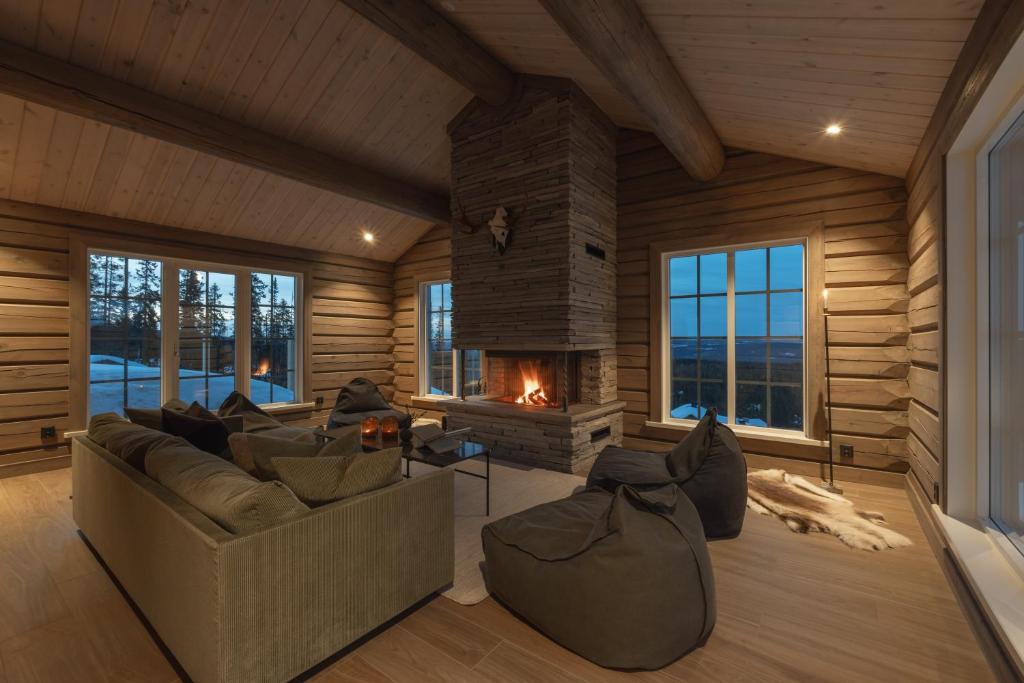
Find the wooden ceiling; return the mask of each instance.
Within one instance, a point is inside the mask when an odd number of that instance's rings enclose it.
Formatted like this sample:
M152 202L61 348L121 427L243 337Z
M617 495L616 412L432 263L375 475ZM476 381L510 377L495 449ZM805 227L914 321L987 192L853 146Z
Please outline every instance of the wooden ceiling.
M426 188L447 193L449 156L445 125L472 97L467 91L337 0L0 0L0 38L7 40L328 153L356 161ZM430 223L257 170L15 98L0 96L0 197L335 252L393 260L430 227ZM360 237L365 229L379 238L370 246Z
M448 188L449 152L445 125L472 97L468 91L338 0L0 0L0 38L443 194ZM725 145L903 176L983 0L637 0L648 20ZM245 166L9 96L0 96L0 197L392 261L430 227L428 222ZM620 126L647 129L645 118L590 63L535 0L427 0L513 71L570 77L577 81ZM823 136L823 128L837 121L846 129L838 139ZM361 239L363 229L380 238L371 246Z
M981 0L637 0L642 10L725 145L900 176L904 176L952 67L980 9ZM536 0L430 0L431 4L516 71L572 77L621 126L647 130L645 120L572 43ZM845 128L839 139L823 135L824 128L837 121Z

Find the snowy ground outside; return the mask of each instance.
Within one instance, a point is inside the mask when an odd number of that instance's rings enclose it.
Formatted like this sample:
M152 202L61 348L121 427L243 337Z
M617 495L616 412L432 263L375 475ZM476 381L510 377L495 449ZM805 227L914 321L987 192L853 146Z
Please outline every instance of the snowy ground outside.
M90 355L90 379L89 408L90 416L107 411L123 414L124 408L124 371L123 358L105 355ZM205 396L206 384L200 371L180 369L179 392L181 399L187 402L196 400L214 410L235 389L235 379L233 375L213 376L209 378L209 396ZM159 368L153 368L130 360L127 365L128 387L128 408L155 408L161 405ZM251 382L250 399L259 404L271 403L271 383L254 377ZM273 403L294 401L294 392L285 386L273 385Z

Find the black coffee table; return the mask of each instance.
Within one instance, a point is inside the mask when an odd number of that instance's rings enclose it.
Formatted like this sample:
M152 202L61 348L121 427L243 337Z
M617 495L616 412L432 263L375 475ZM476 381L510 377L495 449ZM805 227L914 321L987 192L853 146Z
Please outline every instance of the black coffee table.
M402 448L401 456L405 459L406 467L405 477L410 477L411 461L439 468L447 467L477 458L485 458L485 474L480 474L455 467L454 472L485 480L485 508L486 516L490 516L490 451L488 447L480 443L466 440L461 442L459 447L452 451L441 453L435 453L428 448L417 448L411 443L405 443L394 440L385 440L377 438L363 438L362 445L364 451L371 452L391 448ZM329 432L320 433L329 437Z

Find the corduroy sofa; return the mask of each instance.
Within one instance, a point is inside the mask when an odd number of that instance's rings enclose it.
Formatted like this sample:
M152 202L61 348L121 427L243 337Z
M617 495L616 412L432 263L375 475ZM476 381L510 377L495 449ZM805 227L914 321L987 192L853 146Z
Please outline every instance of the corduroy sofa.
M232 535L164 487L85 436L77 436L72 444L73 512L78 527L195 683L278 682L294 678L449 583L453 580L453 472L443 469L314 509L308 513L247 534Z

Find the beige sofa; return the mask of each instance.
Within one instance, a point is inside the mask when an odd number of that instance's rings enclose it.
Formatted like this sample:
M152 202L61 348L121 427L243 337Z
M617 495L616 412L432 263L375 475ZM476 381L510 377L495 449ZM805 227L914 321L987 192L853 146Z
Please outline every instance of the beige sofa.
M295 677L451 582L453 578L453 472L444 469L315 509L308 513L247 535L230 534L173 493L82 435L72 443L74 518L82 532L195 683L285 681Z

